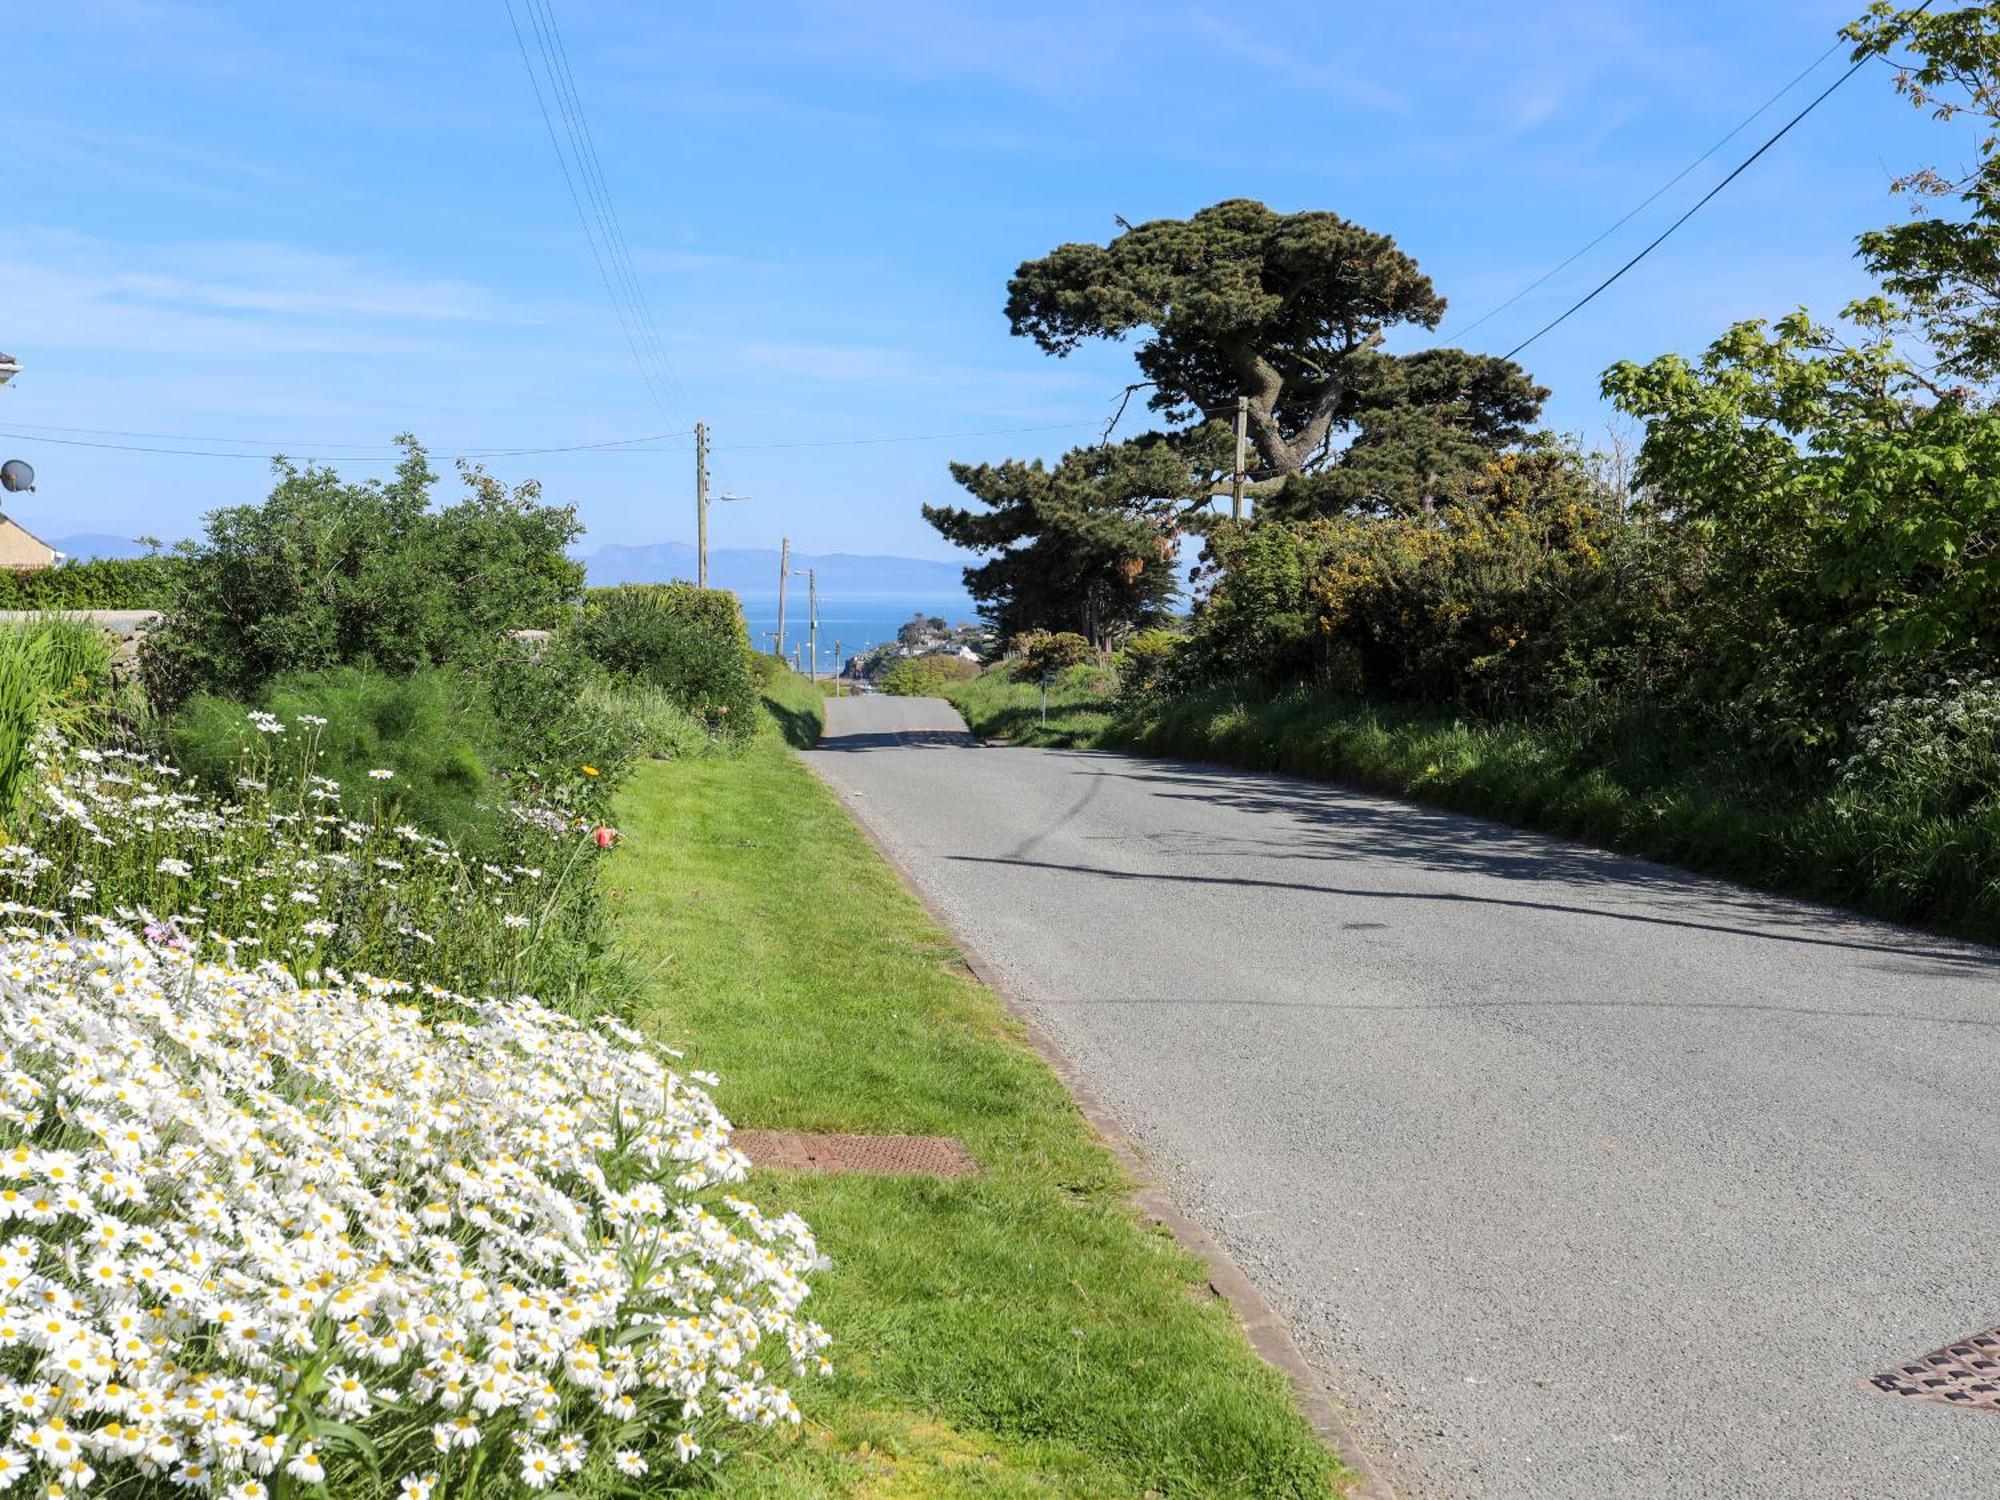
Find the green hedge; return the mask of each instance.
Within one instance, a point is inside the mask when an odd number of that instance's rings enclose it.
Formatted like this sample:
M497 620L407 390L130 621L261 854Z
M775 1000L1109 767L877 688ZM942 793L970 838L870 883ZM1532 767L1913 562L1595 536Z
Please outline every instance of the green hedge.
M906 658L898 661L882 678L879 685L882 692L894 696L943 696L951 685L967 681L979 675L978 665L955 655L941 653L929 656Z
M652 684L721 737L735 743L745 742L756 732L758 692L746 627L736 597L726 591L701 589L686 583L621 585L588 591L578 631L579 645L617 678Z
M102 559L70 562L31 571L0 570L0 610L164 609L171 603L184 575L184 564L179 557L162 555L131 559Z

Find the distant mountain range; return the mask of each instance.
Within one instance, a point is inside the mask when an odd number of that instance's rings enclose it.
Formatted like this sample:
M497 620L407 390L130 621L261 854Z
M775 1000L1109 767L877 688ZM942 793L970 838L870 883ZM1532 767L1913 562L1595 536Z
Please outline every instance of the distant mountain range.
M794 571L793 590L803 590L807 568L816 571L823 592L851 600L869 597L934 600L940 608L965 600L961 563L883 555L833 554L816 555L793 551L790 561ZM694 547L681 541L638 545L605 545L583 556L590 585L694 579L697 570ZM709 582L746 598L776 596L781 555L777 549L710 548Z

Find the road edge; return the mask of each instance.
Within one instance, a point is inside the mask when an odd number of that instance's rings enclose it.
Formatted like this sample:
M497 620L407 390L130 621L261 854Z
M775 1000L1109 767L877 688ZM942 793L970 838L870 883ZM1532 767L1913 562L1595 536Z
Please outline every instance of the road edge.
M1343 1500L1396 1500L1395 1492L1357 1437L1354 1428L1272 1304L1210 1231L1175 1204L1132 1136L985 957L923 889L897 852L882 838L842 789L809 761L804 766L827 789L914 900L951 939L968 971L1023 1029L1027 1043L1062 1084L1092 1132L1135 1185L1128 1200L1144 1219L1167 1229L1177 1244L1204 1263L1210 1289L1229 1305L1256 1355L1286 1378L1300 1413L1317 1437L1354 1475Z

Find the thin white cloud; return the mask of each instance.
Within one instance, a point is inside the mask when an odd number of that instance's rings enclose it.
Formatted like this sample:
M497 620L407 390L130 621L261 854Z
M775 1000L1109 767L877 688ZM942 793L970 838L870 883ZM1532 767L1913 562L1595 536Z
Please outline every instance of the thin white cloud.
M458 324L497 326L562 321L569 308L522 305L466 280L418 274L375 260L268 242L237 241L115 245L64 231L24 230L0 240L0 305L9 306L11 336L21 343L153 353L172 348L188 359L283 352L388 356L441 347L436 331Z

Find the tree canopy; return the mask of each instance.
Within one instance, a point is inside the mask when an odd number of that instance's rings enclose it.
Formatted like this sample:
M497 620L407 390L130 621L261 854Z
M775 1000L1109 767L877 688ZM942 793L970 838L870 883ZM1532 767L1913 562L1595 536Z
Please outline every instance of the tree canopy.
M1353 435L1337 461L1315 473L1294 475L1262 503L1262 514L1276 519L1336 514L1429 514L1476 479L1500 452L1519 444L1528 436L1547 394L1513 364L1445 347L1393 359L1375 358L1355 417Z
M1917 214L1905 223L1866 233L1859 238L1861 257L1889 295L1904 302L1944 376L1988 383L2000 375L2000 151L2000 6L1984 3L1942 10L1877 3L1843 33L1856 44L1855 58L1884 53L1897 68L1897 87L1915 105L1946 121L1970 115L1980 128L1976 165L1956 176L1926 167L1900 177L1893 186L1913 199ZM1946 216L1955 201L1963 216Z
M1107 244L1072 243L1021 265L1008 285L1011 330L1061 358L1089 339L1132 339L1149 406L1174 429L1070 454L1051 469L1039 462L953 467L953 475L987 510L927 505L925 515L949 540L992 557L966 573L967 586L1009 635L1030 627L1077 630L1097 645L1161 615L1175 595L1176 536L1234 469L1230 428L1240 399L1253 449L1248 485L1264 516L1424 513L1529 432L1548 393L1511 362L1448 347L1395 356L1382 347L1396 327L1434 328L1445 301L1393 239L1325 211L1282 214L1249 199L1233 199L1179 219L1128 227Z
M1274 490L1288 477L1352 460L1377 476L1349 487L1361 491L1422 489L1440 461L1473 447L1485 453L1514 439L1536 418L1546 393L1510 362L1447 348L1401 358L1381 351L1387 333L1400 326L1435 328L1447 304L1395 240L1323 210L1282 215L1255 201L1235 198L1202 210L1186 220L1157 220L1129 229L1106 244L1072 243L1020 266L1009 285L1008 314L1012 330L1060 358L1088 339L1140 338L1134 357L1152 390L1148 404L1171 422L1231 418L1237 398L1244 397L1259 489ZM1415 479L1390 478L1385 470L1407 458Z
M1116 446L1075 449L1052 467L1040 461L951 466L954 479L986 509L925 505L923 514L948 540L990 559L965 571L967 588L1005 636L1054 625L1076 630L1096 646L1106 645L1124 632L1162 618L1177 592L1177 518L1194 481L1183 446L1157 434Z

